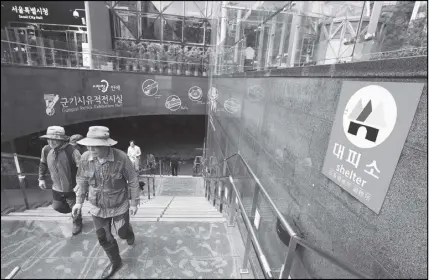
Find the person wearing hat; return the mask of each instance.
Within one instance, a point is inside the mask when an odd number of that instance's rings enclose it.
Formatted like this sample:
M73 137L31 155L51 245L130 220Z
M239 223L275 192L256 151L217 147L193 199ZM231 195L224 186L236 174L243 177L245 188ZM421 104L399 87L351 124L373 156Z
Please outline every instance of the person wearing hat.
M52 205L53 209L61 213L71 213L72 209L76 202L76 195L73 189L76 184L76 179L77 169L80 161L81 155L77 149L68 143L69 137L65 135L65 131L63 127L59 126L49 126L46 135L41 136L42 139L47 139L48 145L45 145L42 149L39 167L39 187L46 190L46 184L45 179L48 175L48 169L53 182L52 189L53 197L53 201ZM82 215L77 215L73 217L73 225L72 234L75 235L81 232L82 228Z
M69 143L77 148L81 155L88 150L87 149L85 146L84 146L77 144L77 140L78 141L84 138L83 136L79 134L74 134L76 135L72 135L69 140Z
M77 201L72 211L74 215L78 215L81 211L86 192L89 191L89 201L92 205L90 212L92 215L99 243L105 251L110 261L108 265L104 270L101 277L104 279L108 278L121 268L122 263L117 242L111 232L111 224L113 223L119 237L127 240L128 245L133 245L135 238L130 222L130 215L135 215L137 211L137 206L139 202L140 192L138 180L138 175L134 168L132 163L126 153L113 147L118 142L110 138L109 128L102 126L91 126L86 137L76 143L87 146L88 151L82 155L76 178L77 182L76 191Z

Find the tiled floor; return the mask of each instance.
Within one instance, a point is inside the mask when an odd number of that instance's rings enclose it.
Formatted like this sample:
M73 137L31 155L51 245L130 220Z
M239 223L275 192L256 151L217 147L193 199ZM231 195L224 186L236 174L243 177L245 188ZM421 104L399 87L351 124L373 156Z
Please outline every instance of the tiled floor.
M200 177L162 177L162 183L160 186L160 195L165 196L199 196L204 197L204 180Z
M148 222L133 223L136 239L134 246L128 246L125 241L117 238L124 265L114 278L184 278L193 279L216 278L240 278L239 270L242 259L242 242L238 235L232 233L233 229L227 227L224 223ZM59 222L25 221L1 221L1 278L6 277L16 265L22 267L15 278L19 279L30 278L61 279L74 278L85 279L99 277L108 261L105 253L99 245L91 222L85 222L83 232L76 236L70 236L71 224Z

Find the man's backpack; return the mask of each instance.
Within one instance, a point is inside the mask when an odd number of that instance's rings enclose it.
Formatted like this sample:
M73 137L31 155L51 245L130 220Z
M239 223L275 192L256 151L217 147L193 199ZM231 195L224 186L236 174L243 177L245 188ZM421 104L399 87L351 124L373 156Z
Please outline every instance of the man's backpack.
M77 167L74 163L73 165L73 154L76 147L70 144L68 144L65 148L66 155L68 159L68 163L70 167L71 173L71 177L73 189L76 185ZM46 149L46 157L52 149L49 145L47 145L43 148Z

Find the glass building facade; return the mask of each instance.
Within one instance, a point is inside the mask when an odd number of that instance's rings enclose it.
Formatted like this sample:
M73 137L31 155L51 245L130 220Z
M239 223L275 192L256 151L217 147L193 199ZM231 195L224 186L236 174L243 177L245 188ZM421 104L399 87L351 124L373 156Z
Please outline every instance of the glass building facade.
M265 1L237 2L223 1L213 12L213 18L217 18L216 55L216 61L215 74L231 73L252 70L265 70L274 68L295 67L311 65L329 64L403 56L427 55L427 1L288 1Z
M201 47L210 46L212 26L212 21L211 21L214 2L208 1L109 1L113 16L113 28L114 40L129 40L137 42L154 42L166 44L179 44L185 46L197 46Z

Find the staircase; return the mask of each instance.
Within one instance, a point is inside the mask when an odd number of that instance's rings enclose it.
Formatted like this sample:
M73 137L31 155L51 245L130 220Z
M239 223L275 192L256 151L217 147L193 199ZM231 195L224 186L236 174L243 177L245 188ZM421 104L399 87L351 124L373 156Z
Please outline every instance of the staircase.
M225 217L214 207L210 204L204 196L202 178L194 178L172 177L157 180L157 195L149 200L143 194L140 198L140 203L137 214L131 217L131 221L154 222L226 222ZM19 211L3 213L2 220L18 220L63 221L71 219L71 215L59 213L52 209L49 203L33 205L30 210L25 210L25 206L17 210ZM82 207L82 215L84 220L93 220L90 212L91 204L86 200Z
M182 197L176 196L172 197L166 196L159 196L149 200L145 200L140 203L137 214L131 217L131 221L162 222L226 222L226 218L203 197ZM56 212L50 205L38 207L38 208L27 210L22 209L23 212L11 212L0 219L4 220L20 220L63 221L71 219L70 214L64 214ZM90 212L91 205L86 200L82 207L82 215L84 220L92 220Z
M121 255L126 266L118 272L114 278L146 279L152 278L222 279L253 278L252 274L241 275L240 271L244 253L244 245L237 227L233 228L226 225L226 218L205 199L202 178L179 178L163 178L157 188L156 196L149 200L142 196L137 214L130 219L136 238L135 244L130 246L116 235L116 231L112 229L113 234L118 242ZM25 210L19 208L17 212L3 213L1 218L2 252L2 266L1 277L3 278L16 267L20 267L16 278L32 278L57 279L70 278L89 279L98 278L107 263L107 256L98 243L89 211L91 206L86 200L81 210L84 220L83 231L75 236L71 236L71 215L55 212L50 205L34 205L35 209Z

